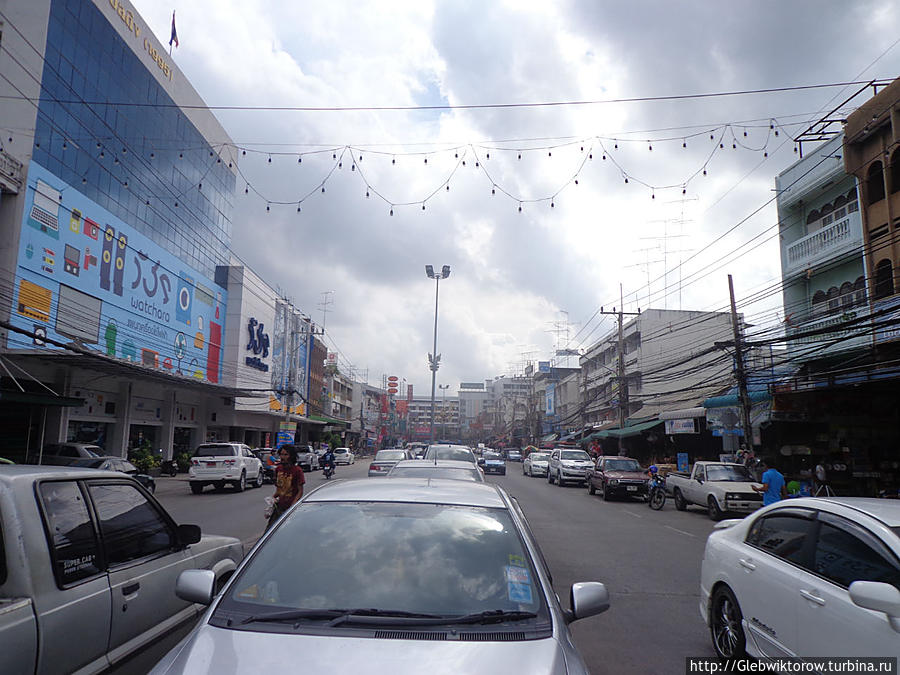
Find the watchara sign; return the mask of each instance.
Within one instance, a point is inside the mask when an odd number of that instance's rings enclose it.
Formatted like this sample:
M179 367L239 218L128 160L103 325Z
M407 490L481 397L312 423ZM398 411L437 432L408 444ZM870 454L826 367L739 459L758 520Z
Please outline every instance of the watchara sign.
M34 333L38 338L10 338L10 348L51 348L41 338L48 338L65 343L74 340L114 358L213 383L220 382L227 291L79 192L34 161L28 170L27 191L18 255L11 324Z

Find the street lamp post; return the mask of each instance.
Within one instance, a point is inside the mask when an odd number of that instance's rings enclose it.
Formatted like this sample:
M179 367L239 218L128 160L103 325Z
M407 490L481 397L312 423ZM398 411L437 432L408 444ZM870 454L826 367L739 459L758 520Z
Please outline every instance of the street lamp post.
M435 279L436 284L435 303L433 352L429 356L429 365L432 372L431 403L430 438L430 442L433 444L435 440L435 400L436 372L439 367L440 360L440 356L437 352L438 299L439 295L439 283L441 279L446 279L450 274L450 265L444 265L439 273L435 273L432 265L426 265L425 268L427 277Z
M451 386L448 384L445 385L439 384L438 387L442 392L442 401L441 424L441 439L445 441L447 437L446 432L446 391Z

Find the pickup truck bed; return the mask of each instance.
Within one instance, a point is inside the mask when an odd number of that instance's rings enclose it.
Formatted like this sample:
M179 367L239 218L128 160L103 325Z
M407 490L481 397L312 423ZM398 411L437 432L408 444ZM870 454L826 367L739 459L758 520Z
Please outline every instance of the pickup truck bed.
M744 466L739 464L716 462L696 462L690 474L679 472L670 472L666 477L666 489L673 496L677 510L685 510L688 505L695 504L705 507L711 520L720 520L727 513L751 513L762 506L762 495L753 491L752 486L756 484Z

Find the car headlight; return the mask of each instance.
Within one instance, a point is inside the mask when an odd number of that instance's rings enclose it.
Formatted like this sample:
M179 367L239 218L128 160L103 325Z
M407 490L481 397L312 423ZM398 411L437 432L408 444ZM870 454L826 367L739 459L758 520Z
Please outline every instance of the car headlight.
M617 485L619 481L617 480L619 479L610 479L608 482L608 484L613 485Z
M737 500L741 499L741 498L740 494L736 493L730 493L730 492L725 494L725 499L728 500Z

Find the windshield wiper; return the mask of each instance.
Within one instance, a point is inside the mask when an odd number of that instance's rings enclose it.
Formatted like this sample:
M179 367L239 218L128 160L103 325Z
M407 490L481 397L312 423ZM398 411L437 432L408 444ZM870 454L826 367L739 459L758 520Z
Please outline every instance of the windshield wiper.
M341 622L350 617L381 617L423 619L442 618L438 615L409 612L402 610L397 610L369 608L360 608L356 609L301 609L287 610L257 615L252 615L242 620L241 625L253 622L271 622L294 621L299 619L322 620L333 620L333 626L335 621Z

